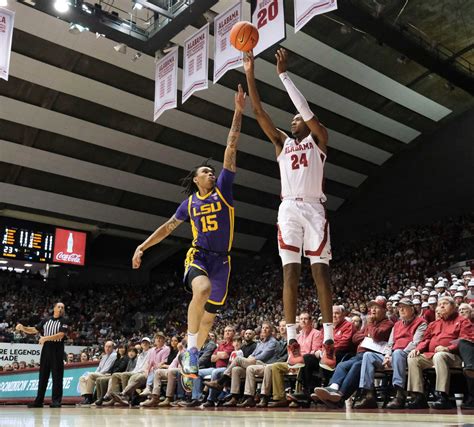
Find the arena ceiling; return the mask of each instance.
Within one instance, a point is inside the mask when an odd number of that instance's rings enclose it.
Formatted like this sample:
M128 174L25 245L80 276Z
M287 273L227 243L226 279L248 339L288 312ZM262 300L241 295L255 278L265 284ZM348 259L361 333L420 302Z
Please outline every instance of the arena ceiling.
M246 81L241 69L228 72L216 85L209 81L209 89L198 92L183 105L162 115L157 123L153 123L154 69L154 50L166 47L169 41L182 46L186 37L235 1L210 1L210 13L190 13L153 39L144 41L94 23L89 30L78 34L69 33L69 23L22 3L10 1L10 8L16 11L10 81L0 81L0 214L89 230L95 235L108 234L141 239L172 215L183 196L178 183L191 167L211 156L220 167L233 110L233 93L238 83ZM289 71L319 117L329 130L329 148L325 187L330 211L337 211L348 200L357 196L359 187L367 180L375 179L382 165L415 142L429 143L428 136L473 105L474 5L472 1L340 0L340 10L312 20L300 33L294 34L292 2L286 1L287 38L282 44L291 55ZM236 250L258 252L274 234L280 188L279 173L273 151L248 107L244 118L235 188L236 210ZM288 131L294 108L276 75L273 54L272 48L256 60L256 74L262 101L278 127ZM175 233L178 239L190 239L189 227L180 227ZM126 55L113 50L118 41L129 45ZM132 1L118 0L114 4L131 11ZM245 2L244 17L249 17L249 4Z

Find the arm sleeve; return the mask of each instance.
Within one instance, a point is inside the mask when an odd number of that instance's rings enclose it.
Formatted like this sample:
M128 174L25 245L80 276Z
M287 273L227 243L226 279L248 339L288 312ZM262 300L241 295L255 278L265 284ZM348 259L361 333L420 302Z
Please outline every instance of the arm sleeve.
M263 362L267 362L273 355L275 351L276 347L276 343L277 343L275 339L271 340L273 341L268 342L268 345L264 347L262 351L259 353L261 354L256 357L256 359L261 361Z
M393 327L393 323L387 319L387 320L382 321L378 326L374 328L372 338L377 342L384 341L388 341L392 327Z
M46 321L46 319L42 319L40 322L35 325L35 328L41 333L39 334L43 334L43 327Z
M421 352L423 352L428 348L432 335L432 325L434 325L434 323L430 323L424 335L423 341L420 342L415 348Z
M181 221L185 221L189 219L188 207L189 199L186 199L181 203L176 211L175 215L176 219L177 219Z
M219 175L217 182L217 188L219 189L226 200L233 207L233 193L232 188L235 176L235 173L227 169L223 169Z
M460 338L461 339L466 339L468 340L472 338L473 334L473 326L472 322L464 318L460 325L460 330L458 339L454 340L448 347L449 351L456 351L458 348Z
M311 120L314 116L313 112L312 112L306 99L296 87L287 73L278 74L282 82L285 87L288 94L294 105L302 117L305 122Z
M394 328L393 328L390 334L387 346L384 354L390 356L391 356L394 343Z
M59 332L63 332L66 336L67 335L69 328L67 324L69 322L65 321L62 321L61 324L59 331Z

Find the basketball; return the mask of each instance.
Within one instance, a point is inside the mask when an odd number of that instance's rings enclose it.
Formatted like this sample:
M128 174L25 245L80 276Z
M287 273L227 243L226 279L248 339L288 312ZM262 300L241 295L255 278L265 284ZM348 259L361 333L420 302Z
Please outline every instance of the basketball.
M259 38L259 34L258 30L254 25L249 22L245 21L241 21L234 25L230 33L230 42L237 50L247 52L253 49L257 45Z

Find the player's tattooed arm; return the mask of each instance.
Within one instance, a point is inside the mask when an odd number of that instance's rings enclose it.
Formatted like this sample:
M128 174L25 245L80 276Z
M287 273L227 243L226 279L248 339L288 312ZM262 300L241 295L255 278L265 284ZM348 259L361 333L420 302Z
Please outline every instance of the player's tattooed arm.
M144 251L153 246L159 243L172 233L183 221L178 219L173 215L168 221L163 224L157 229L140 245L136 249L132 259L132 267L135 269L139 268L141 264L141 260Z
M236 172L236 156L237 152L238 144L241 128L243 111L245 107L246 94L244 92L240 84L238 85L238 91L235 95L235 110L233 119L231 127L228 136L226 149L224 155L224 168L233 172Z

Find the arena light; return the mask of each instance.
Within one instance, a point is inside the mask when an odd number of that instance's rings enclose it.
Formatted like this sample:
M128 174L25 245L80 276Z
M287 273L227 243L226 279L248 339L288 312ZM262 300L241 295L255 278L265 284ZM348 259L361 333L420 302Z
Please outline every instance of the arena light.
M70 4L69 6L69 1L65 0L56 0L54 4L55 9L59 12L61 13L65 13L69 10Z
M4 260L0 260L0 264L8 264L8 261Z
M114 46L114 50L120 53L125 54L126 54L127 50L127 46L123 43L121 43L119 44Z
M27 263L29 264L23 264L25 265L23 266L28 268L33 266L33 264L31 264Z
M133 6L133 10L141 10L143 9L143 5L135 1Z

